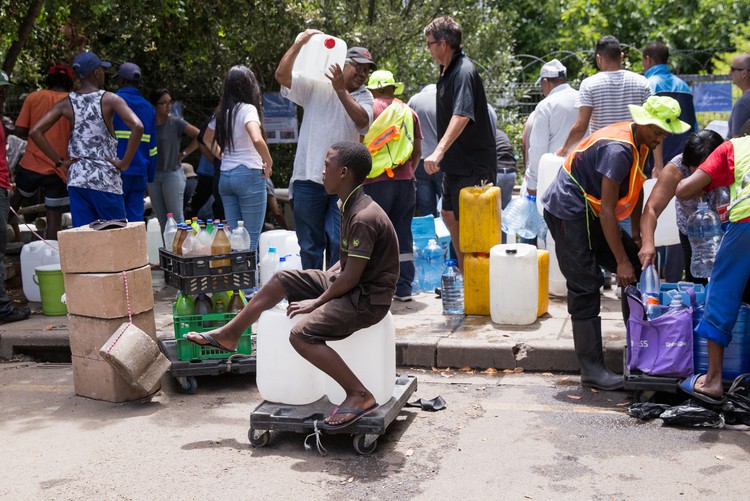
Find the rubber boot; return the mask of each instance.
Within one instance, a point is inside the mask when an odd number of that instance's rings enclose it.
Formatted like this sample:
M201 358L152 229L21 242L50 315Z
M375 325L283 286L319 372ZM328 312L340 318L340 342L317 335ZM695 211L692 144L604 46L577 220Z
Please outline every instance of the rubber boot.
M585 387L592 387L604 390L617 390L623 388L623 377L608 370L604 363L602 348L601 321L600 316L592 318L572 321L575 350L581 369L581 385Z

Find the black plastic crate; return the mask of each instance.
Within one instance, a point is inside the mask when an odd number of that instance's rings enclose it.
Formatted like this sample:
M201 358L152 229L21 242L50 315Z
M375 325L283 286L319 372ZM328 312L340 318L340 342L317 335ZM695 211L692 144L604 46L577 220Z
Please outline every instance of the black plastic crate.
M227 254L203 256L183 257L169 252L162 248L160 252L160 265L164 273L166 283L187 294L193 294L201 292L213 292L231 290L247 289L255 286L255 251L243 251ZM229 260L229 266L210 266L221 260Z

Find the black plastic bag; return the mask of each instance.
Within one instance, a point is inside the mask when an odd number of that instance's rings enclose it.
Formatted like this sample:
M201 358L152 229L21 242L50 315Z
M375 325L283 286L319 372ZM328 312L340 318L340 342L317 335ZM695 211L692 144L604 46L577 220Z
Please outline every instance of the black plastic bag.
M630 416L646 421L647 420L651 420L660 417L661 414L672 407L672 405L649 402L645 402L643 403L636 403L630 406L627 411Z
M714 428L723 428L725 423L724 417L720 414L704 407L692 399L690 399L678 406L672 407L666 410L659 416L663 421L665 425L674 426L687 426L691 427L702 426Z

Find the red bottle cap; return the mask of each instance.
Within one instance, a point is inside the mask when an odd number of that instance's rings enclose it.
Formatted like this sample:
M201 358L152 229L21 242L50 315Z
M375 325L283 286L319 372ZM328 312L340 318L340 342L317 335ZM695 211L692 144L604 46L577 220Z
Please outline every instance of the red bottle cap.
M324 46L328 49L333 49L336 43L334 39L329 37L324 42Z

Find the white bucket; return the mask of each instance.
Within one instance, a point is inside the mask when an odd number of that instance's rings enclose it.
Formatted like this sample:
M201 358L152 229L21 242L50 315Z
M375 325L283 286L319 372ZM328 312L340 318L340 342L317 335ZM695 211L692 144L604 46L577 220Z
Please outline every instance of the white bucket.
M525 244L501 244L493 247L490 252L490 310L492 322L500 324L519 325L533 324L537 320L539 288L537 248L531 245Z
M60 264L60 257L58 249L58 242L55 240L29 242L23 246L20 255L20 260L22 275L22 286L24 294L29 301L36 302L41 302L41 293L38 284L35 283L33 277L37 267L50 264Z
M354 333L346 339L327 342L329 346L335 350L363 384L373 395L378 404L383 405L391 399L395 385L396 371L395 338L395 326L392 315L389 311L385 318L373 326ZM342 387L328 376L324 374L325 386L325 392L332 404L339 405L344 401L346 395Z
M668 204L658 218L654 236L654 242L655 246L662 246L675 245L680 243L679 232L676 219L675 197L672 197ZM649 179L644 182L643 188L644 208L656 183L657 179Z
M558 173L562 166L564 159L563 157L559 157L551 153L546 153L540 158L537 176L537 198L536 200L538 212L543 215L543 208L541 200L545 192L554 181Z
M330 66L334 64L338 64L343 69L345 63L347 48L347 44L341 39L325 34L315 34L310 39L300 50L294 62L293 71L308 78L325 83L330 85L330 80L325 76Z
M299 315L291 319L287 317L285 302L262 313L259 319L257 341L257 364L256 383L261 396L265 401L291 405L304 405L317 401L325 395L324 384L324 373L300 356L292 346L289 340L290 329L305 315Z

